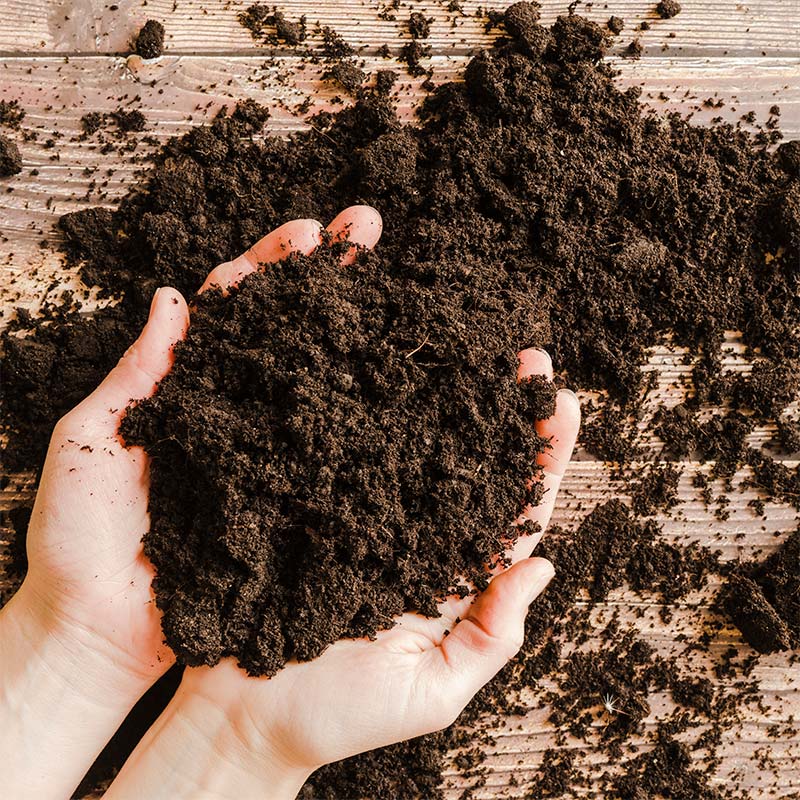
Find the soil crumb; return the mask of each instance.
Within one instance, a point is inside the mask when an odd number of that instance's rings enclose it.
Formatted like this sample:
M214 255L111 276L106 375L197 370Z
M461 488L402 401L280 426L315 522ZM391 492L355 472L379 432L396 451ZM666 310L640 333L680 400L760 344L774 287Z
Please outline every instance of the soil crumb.
M607 26L609 30L612 34L617 35L624 29L625 23L623 19L617 16L611 16L607 22Z
M656 13L663 19L667 19L675 17L681 12L682 8L680 4L677 0L661 0L656 7Z
M250 31L252 37L257 40L262 40L272 44L284 43L291 46L297 46L306 39L307 33L305 15L297 21L291 20L282 12L267 5L261 4L253 4L238 15L239 23Z
M732 575L722 593L722 602L730 617L748 643L759 652L768 653L800 646L800 531L794 531L778 550L763 561L742 566L739 571Z
M0 177L9 177L22 172L22 158L18 146L11 139L4 135L0 135Z
M165 28L161 22L154 20L148 20L141 29L136 38L133 51L145 59L154 59L160 57L163 51L165 35Z

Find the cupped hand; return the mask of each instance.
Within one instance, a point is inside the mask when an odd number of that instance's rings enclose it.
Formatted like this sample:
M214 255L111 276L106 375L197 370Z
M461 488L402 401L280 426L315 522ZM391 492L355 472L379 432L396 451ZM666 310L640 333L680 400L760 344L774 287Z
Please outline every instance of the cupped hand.
M138 747L106 797L134 797L151 789L157 773L164 796L193 796L191 791L217 793L212 796L259 796L266 786L272 787L270 797L293 797L309 774L322 765L371 749L440 729L453 722L475 693L516 653L522 643L527 607L553 577L553 566L544 559L529 557L550 519L560 482L571 456L580 421L580 406L573 392L558 391L554 416L536 423L537 434L550 440L551 447L540 457L539 479L545 484L542 504L526 509L518 521L530 520L538 524L539 534L520 536L508 554L511 567L497 572L486 590L476 597L450 598L439 606L441 617L432 619L408 612L373 640L338 640L319 657L307 663L289 662L274 678L250 678L229 658L216 666L187 669L177 694L166 712ZM350 240L365 247L375 245L380 228L371 209L355 208L344 213ZM276 260L263 255L277 251L271 246L215 270L204 285L232 286L258 262ZM552 380L552 364L546 352L530 348L520 353L518 379L540 374ZM207 753L206 767L196 771L193 763L183 770L174 731L181 731L184 742L201 731L196 750ZM167 762L173 764L173 782L164 783L162 766Z
M51 439L28 531L29 570L21 593L67 628L80 629L81 637L112 656L117 666L152 682L174 662L174 656L163 642L160 620L151 589L153 567L144 555L141 539L148 529L149 459L140 447L126 448L117 433L122 415L131 401L151 396L172 365L172 346L184 336L189 324L189 311L182 295L171 287L157 290L144 331L94 393L59 421ZM214 269L201 290L212 284L230 286L262 263L279 261L293 252L310 253L322 240L322 226L314 220L294 220L276 229L239 257ZM380 235L380 218L371 209L360 214L355 207L340 214L328 228L337 237L358 236L367 241ZM364 213L368 217L365 230L358 229Z

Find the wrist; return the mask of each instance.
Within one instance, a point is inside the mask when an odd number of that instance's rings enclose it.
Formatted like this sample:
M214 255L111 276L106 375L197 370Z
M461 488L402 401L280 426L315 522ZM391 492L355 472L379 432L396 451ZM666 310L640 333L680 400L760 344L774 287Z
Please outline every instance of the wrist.
M184 680L167 709L139 744L106 794L104 800L127 800L146 796L151 800L163 798L173 800L239 800L252 797L268 797L272 800L294 800L311 772L310 768L291 763L283 756L255 722L259 710L248 708L244 702L225 703L196 690L190 675L197 670L187 670L190 680Z
M15 652L19 654L15 659L16 664L39 670L47 670L54 684L58 684L76 698L83 698L90 704L101 704L127 711L158 677L144 673L128 662L128 658L77 621L42 597L30 580L26 579L19 590L0 613L3 638L7 640L8 652L13 642ZM164 672L170 664L164 664Z
M66 625L24 585L0 612L0 758L4 762L3 796L41 799L66 797L75 787L146 687L134 686L114 675L113 666L104 655L98 653L91 637Z

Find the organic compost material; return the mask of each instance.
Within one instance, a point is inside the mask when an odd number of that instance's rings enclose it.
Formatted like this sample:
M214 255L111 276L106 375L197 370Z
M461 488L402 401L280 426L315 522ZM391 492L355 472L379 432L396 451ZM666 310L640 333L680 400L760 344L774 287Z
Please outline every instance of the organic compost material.
M165 28L161 22L154 20L148 20L141 29L136 38L134 45L134 52L146 59L152 59L157 58L162 55L165 36Z
M294 647L310 655L335 636L372 630L392 608L428 604L446 586L455 563L473 567L494 547L520 501L519 472L536 451L535 440L483 442L491 456L514 459L506 476L478 470L477 442L434 442L428 454L395 416L385 421L417 459L379 459L382 429L375 433L376 451L358 454L371 440L341 442L350 410L373 432L375 408L413 410L413 392L437 399L406 424L451 435L457 426L496 425L485 404L496 401L522 431L526 387L513 383L514 348L542 343L572 385L602 393L583 436L586 448L634 473L633 511L617 500L593 508L574 533L554 529L539 551L555 561L558 577L531 612L523 652L470 705L461 721L526 709L519 692L548 675L563 701L552 700L557 742L575 734L589 742L600 716L611 734L598 742L623 770L590 777L602 796L637 797L671 790L679 798L721 798L708 773L693 769L685 740L699 719L712 728L692 741L713 765L715 749L738 704L756 701L742 679L753 663L730 652L718 660L716 677L738 682L727 700L714 697L688 662L650 665L650 651L614 619L603 622L609 681L563 646L584 644L600 630L575 597L598 603L622 585L666 604L704 586L708 571L726 571L709 551L665 542L654 519L636 519L673 506L676 469L635 471L628 463L644 452L636 435L650 379L640 370L650 348L667 339L688 349L687 398L676 407L658 409L652 424L665 460L690 457L711 462L695 485L709 502L715 480L729 490L736 471L746 465L761 495L799 503L800 475L747 441L756 423L777 421L773 453L798 448L797 423L786 409L798 387L800 181L797 142L769 151L781 136L773 127L754 135L730 124L696 128L680 117L644 111L636 88L621 91L602 58L609 41L604 29L573 14L541 27L535 3L517 3L504 14L506 36L470 61L463 81L434 89L412 127L398 122L385 78L360 88L355 106L312 118L312 128L287 139L258 138L268 113L250 101L163 146L141 183L114 210L90 209L61 218L65 249L87 283L121 302L88 318L70 311L53 312L27 336L4 335L6 460L13 469L37 468L55 420L98 383L139 331L156 286L170 284L192 295L213 266L236 256L277 225L298 216L328 220L349 203L371 203L384 217L384 235L377 249L349 270L335 271L330 254L284 263L225 299L214 293L201 299L175 371L154 400L128 415L129 435L164 449L163 467L153 466L153 534L147 546L157 565L168 634L186 659L212 660L229 647L256 671L273 671ZM321 769L304 792L310 797L437 797L447 747L465 744L456 729ZM387 556L372 524L382 508L402 509L410 525L390 527L388 544L436 520L427 495L419 519L408 512L410 498L388 495L400 472L438 454L471 456L465 474L454 476L450 504L460 491L495 527L455 539L446 516L433 541L406 541L406 561ZM776 640L797 647L795 544L733 576L725 604L733 617L752 605L775 621ZM277 319L253 305L258 296L280 302L284 292L319 312L308 331L320 339L288 353L296 328L276 332L276 362L261 339L251 350L237 315L249 310L274 329ZM176 505L193 497L162 490L179 459L155 434L181 418L186 425L173 447L190 445L192 483L230 496L206 529ZM295 599L305 580L320 579L309 552L338 565L325 600L344 615L299 632L268 614L279 597ZM286 566L289 553L267 553L278 539L252 535L275 512L284 533L290 517L324 523L298 531L299 573L286 575L273 596L253 577L256 563ZM625 737L641 733L649 694L665 687L683 708L649 739L656 749L637 753ZM351 472L322 474L325 464L307 445L330 440L337 465L364 457L377 507L365 503ZM545 760L540 778L550 795L588 782L567 754ZM720 351L725 330L739 330L757 366L749 376L724 373ZM285 445L296 453L256 475L266 493L248 517L241 493L269 448ZM297 372L307 357L309 369L288 389L297 418L268 400L277 363ZM230 459L232 438L210 444L203 439L223 419L236 421L238 461L228 467L229 484L202 448ZM179 529L218 556L212 563L193 553L186 573L201 581L197 596L178 574ZM276 437L254 426L243 398L258 385ZM378 329L389 334L391 372L362 374L378 353ZM326 28L322 55L333 62L353 54L346 42ZM443 418L463 408L451 384L464 372L465 398L474 402L475 416ZM437 558L433 585L410 593L411 578ZM413 40L404 53L411 69L422 74L425 45ZM221 614L222 595L213 580L232 576L239 589ZM210 624L190 629L189 598L209 611ZM480 755L467 753L457 765L479 783ZM194 406L175 396L191 370L205 378L190 385ZM299 493L299 508L286 508L282 477ZM686 649L706 647L717 633L710 624ZM333 543L357 541L358 526L368 535L358 546L331 553ZM357 598L387 604L353 616ZM418 474L414 487L433 486L443 476ZM477 552L454 554L453 545L470 541ZM408 584L392 582L391 570L407 570ZM350 496L353 507L334 507L332 497ZM326 611L299 605L318 623ZM224 347L241 370L225 370ZM462 351L447 346L469 340L478 349ZM392 317L398 330L369 327ZM215 388L223 392L218 405L205 400ZM172 611L166 586L181 595ZM317 270L333 283L318 287ZM367 353L363 366L348 353ZM368 269L364 284L348 283Z
M728 613L750 645L760 652L766 653L800 647L800 531L795 531L783 544L781 548L762 562L743 565L730 578L726 588L722 591L722 600Z
M438 275L414 276L404 265L365 255L347 268L340 267L337 248L322 248L312 257L296 257L249 277L229 297L212 290L198 299L187 338L175 348L175 365L154 396L129 410L120 429L127 443L142 445L151 457L150 530L143 542L157 573L154 586L168 644L189 665L212 664L231 654L252 674L274 674L290 657L308 661L341 636L372 636L406 609L436 615L436 602L462 577L485 586L485 571L520 529L510 526L527 504L537 504L540 492L524 488L546 443L535 433L534 421L550 416L555 406L553 384L540 377L517 383L518 349L543 341L542 314L535 296L493 289L511 281L487 261L459 280L460 262L440 262Z
M22 171L22 160L20 152L16 144L10 139L4 135L0 135L0 177L9 177Z
M676 16L682 11L680 3L675 0L661 0L656 7L656 12L664 19L668 19Z

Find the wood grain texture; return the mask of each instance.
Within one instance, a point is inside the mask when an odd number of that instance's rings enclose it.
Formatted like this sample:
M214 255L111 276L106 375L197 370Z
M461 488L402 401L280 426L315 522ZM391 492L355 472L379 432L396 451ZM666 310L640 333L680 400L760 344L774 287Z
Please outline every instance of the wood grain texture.
M167 31L167 52L219 54L264 50L237 21L237 14L249 5L251 0L147 0L116 0L117 11L110 11L107 0L4 0L0 5L0 53L115 53L128 51L132 39L147 18L164 21ZM649 52L657 52L668 42L673 52L686 55L800 55L800 15L797 0L685 0L681 15L669 21L661 20L655 13L656 0L611 0L579 4L579 12L603 24L612 13L622 17L628 25L619 39L626 44L634 34L634 26L647 19L653 28L642 36L642 42ZM447 0L402 3L393 20L378 20L378 13L386 7L386 0L286 0L279 5L291 19L307 14L311 44L319 42L318 26L330 25L354 47L375 48L387 43L397 50L409 38L405 25L411 10L422 11L434 20L428 43L439 53L464 50L484 45L495 35L486 31L482 8L504 9L509 0L486 3L479 0L463 0L461 13L447 11ZM548 23L566 10L569 0L542 0L543 20Z
M90 205L111 203L134 181L141 164L135 163L152 147L145 138L161 141L213 116L223 106L249 96L269 106L273 114L267 129L278 135L301 129L307 123L294 111L310 95L314 102L309 114L330 106L338 90L320 79L322 67L310 65L294 73L295 60L287 56L265 66L261 56L219 57L194 56L166 57L155 64L130 64L122 58L81 56L68 59L38 56L0 59L0 97L18 99L27 112L21 133L10 133L18 142L24 159L24 172L3 183L7 190L0 195L0 252L0 304L6 317L16 304L35 309L60 265L47 241L53 243L53 224L58 215ZM656 57L635 61L617 59L621 86L641 85L644 99L659 110L693 111L697 123L707 123L717 115L734 122L751 109L763 125L773 104L780 103L782 128L787 138L800 138L800 59L676 59ZM81 140L80 116L90 111L111 111L121 106L141 107L149 121L137 151L98 155L99 139ZM422 95L419 87L421 80L404 76L396 93L399 115L409 121ZM467 57L439 57L432 59L436 82L460 78ZM364 60L368 72L398 64L375 57ZM706 98L725 98L726 104L721 110L702 107ZM22 132L36 137L25 142Z
M74 275L64 270L52 226L59 214L97 203L111 204L137 180L135 158L154 146L142 141L136 153L99 153L97 140L79 141L81 115L89 111L110 111L133 102L149 119L146 134L160 142L206 119L238 98L251 97L273 108L269 131L280 134L303 128L304 120L291 111L311 94L317 110L330 105L336 90L320 82L320 68L297 69L298 61L287 52L265 65L268 49L256 45L235 20L246 2L215 3L192 0L173 0L116 0L120 10L111 13L101 0L0 0L0 98L18 98L28 113L22 130L38 135L35 141L20 141L25 164L24 173L5 183L0 201L0 307L6 319L17 304L35 309L45 296L55 297L67 286L79 285ZM695 112L696 121L708 123L716 114L733 121L752 109L763 124L773 103L782 106L781 127L788 138L800 138L800 0L685 0L683 14L669 22L655 20L653 1L613 0L592 5L589 16L602 21L614 12L629 24L620 41L629 42L634 24L647 18L654 26L643 38L646 57L637 62L618 60L623 85L642 84L645 97L655 108ZM800 743L795 739L769 740L768 726L800 715L798 675L785 653L760 658L752 675L760 681L765 703L744 709L741 723L724 733L715 783L748 791L752 797L789 797L800 792ZM401 24L413 8L435 17L430 43L437 54L430 61L437 82L458 78L470 49L490 41L472 1L463 3L467 15L449 23L441 0L402 5L395 22L375 20L382 3L357 0L291 0L281 5L291 17L307 12L311 21L331 25L354 45L374 48L387 41L396 52L405 37ZM797 524L797 512L782 504L768 503L764 518L754 517L747 492L732 492L729 519L721 523L690 487L693 474L709 467L687 461L680 483L682 503L662 522L667 540L695 541L720 550L725 561L773 551ZM504 719L497 726L497 742L488 752L486 786L478 791L479 798L524 797L524 783L534 776L543 751L553 744L546 710L533 703L525 717ZM638 628L642 637L661 654L680 653L679 635L697 636L709 622L715 582L676 605L671 622L662 622L659 604L620 589L592 613L598 627L615 611ZM613 479L610 467L579 452L564 481L554 519L569 533L598 502L626 495L623 485ZM166 21L168 54L157 62L142 65L106 54L124 51L133 32L149 17ZM658 347L645 368L658 373L653 402L678 402L682 394L678 379L687 372L682 351ZM715 639L710 653L692 655L695 673L705 675L729 644L741 642L738 632L726 627ZM33 477L17 474L0 494L0 509L33 497ZM420 98L419 81L404 79L397 94L401 116L409 120ZM588 772L616 768L581 743L570 739L566 746L582 751L577 763ZM673 706L665 695L654 695L640 741ZM748 370L739 339L732 332L725 344L727 369ZM768 741L772 750L772 767L758 768L753 755ZM549 21L565 9L567 1L544 0L544 20ZM0 589L8 583L2 572L9 544L0 529ZM397 65L367 54L364 63L368 70ZM700 106L707 97L725 98L725 108L711 110ZM770 428L758 428L750 438L756 445L770 436ZM464 786L456 777L447 794L457 800Z

